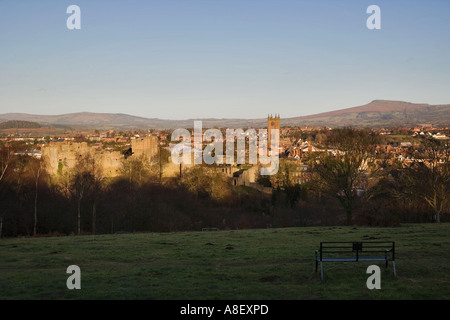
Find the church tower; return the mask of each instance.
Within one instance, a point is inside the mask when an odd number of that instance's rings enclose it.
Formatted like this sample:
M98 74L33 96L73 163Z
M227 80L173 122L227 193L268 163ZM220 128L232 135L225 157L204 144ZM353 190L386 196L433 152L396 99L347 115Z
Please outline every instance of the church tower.
M268 137L268 149L270 149L271 143L271 129L276 129L280 130L280 118L279 114L274 115L276 116L268 115L268 133L267 131Z

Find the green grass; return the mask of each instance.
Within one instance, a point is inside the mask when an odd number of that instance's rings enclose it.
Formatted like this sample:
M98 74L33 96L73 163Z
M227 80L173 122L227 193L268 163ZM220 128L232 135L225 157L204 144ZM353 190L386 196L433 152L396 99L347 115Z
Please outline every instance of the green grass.
M450 224L415 224L394 228L342 227L318 227L205 232L128 234L112 235L4 239L0 241L0 299L216 299L274 299L278 300L293 299L450 299ZM393 277L392 268L385 270L382 263L381 290L369 290L366 286L366 269L371 262L349 263L324 263L325 281L321 281L314 269L314 251L321 241L350 241L354 240L396 241L397 253L397 277ZM66 286L66 268L73 263L81 268L81 290L68 290Z

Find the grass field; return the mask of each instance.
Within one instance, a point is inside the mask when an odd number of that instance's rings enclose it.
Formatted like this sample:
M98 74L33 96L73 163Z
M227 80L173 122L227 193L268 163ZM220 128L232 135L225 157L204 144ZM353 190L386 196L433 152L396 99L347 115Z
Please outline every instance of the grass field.
M0 241L0 299L187 299L191 300L204 299L224 300L231 299L273 299L277 300L310 299L450 299L450 224L410 224L395 228L341 227L317 227L206 232L121 234L113 235L4 239ZM372 262L346 263L324 263L325 281L321 281L314 268L314 251L321 241L351 241L355 240L396 241L397 278L393 276L391 265L386 271L382 262L381 290L369 290L366 286L366 269ZM68 290L66 285L68 265L78 265L81 269L81 290Z

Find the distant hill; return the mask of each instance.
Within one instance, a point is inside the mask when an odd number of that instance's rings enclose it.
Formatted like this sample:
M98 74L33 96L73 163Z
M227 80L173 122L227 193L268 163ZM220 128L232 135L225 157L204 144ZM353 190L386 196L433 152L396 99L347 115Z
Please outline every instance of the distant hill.
M41 125L38 123L29 121L17 120L8 120L10 121L1 122L0 125L0 129L20 129L24 128L29 129L41 128Z
M19 113L9 113L0 115L0 118L8 120L13 119L18 119L26 121L38 121L43 124L50 125L68 125L97 126L133 126L142 123L146 124L150 119L149 119L123 114L99 113L83 112L73 113L58 115L42 115Z
M410 127L426 123L435 125L446 126L450 125L450 105L440 105L418 104L400 101L380 100L374 100L368 104L324 113L300 117L281 119L281 125L323 126L338 127L344 126L365 127Z
M241 128L261 126L266 124L266 119L253 120L241 119L198 119L176 120L171 120L152 118L147 118L119 113L101 113L82 112L57 115L42 115L19 113L14 113L0 114L0 119L6 120L17 119L28 121L33 120L38 121L43 125L54 126L56 125L63 126L94 128L115 128L119 129L142 128L163 129L192 128L195 120L201 120L204 127L218 127Z
M435 105L411 103L402 101L375 100L365 105L306 116L280 119L280 126L317 126L340 127L344 126L363 127L411 127L423 124L431 124L437 126L450 126L450 105ZM5 120L37 121L42 125L81 127L102 129L107 128L127 129L134 128L170 129L181 128L192 128L195 120L202 120L203 127L235 128L262 127L267 127L267 118L253 119L201 119L171 120L139 117L120 113L101 113L81 112L58 115L37 115L17 113L0 114L0 119ZM278 111L274 106L274 112Z

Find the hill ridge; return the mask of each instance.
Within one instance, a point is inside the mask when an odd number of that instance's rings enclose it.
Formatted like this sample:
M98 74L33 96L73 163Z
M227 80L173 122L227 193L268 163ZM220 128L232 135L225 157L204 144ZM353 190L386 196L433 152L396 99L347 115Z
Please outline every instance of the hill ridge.
M340 127L344 126L365 127L414 126L426 123L444 126L450 125L450 104L432 105L424 103L414 103L401 101L376 99L364 105L351 107L304 116L285 118L281 118L280 122L281 126L319 126ZM266 118L252 119L226 118L199 118L180 120L149 118L122 113L105 113L86 111L54 115L45 115L21 113L8 113L0 114L0 119L4 121L11 120L39 122L41 124L53 124L88 127L141 128L163 129L186 128L193 127L193 120L203 120L203 127L217 127L242 128L267 126Z

